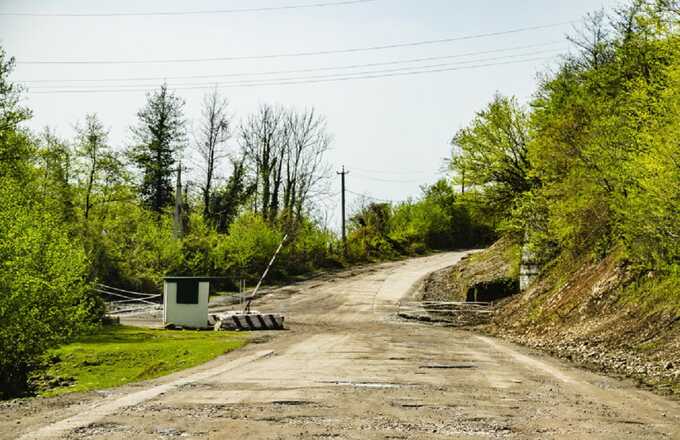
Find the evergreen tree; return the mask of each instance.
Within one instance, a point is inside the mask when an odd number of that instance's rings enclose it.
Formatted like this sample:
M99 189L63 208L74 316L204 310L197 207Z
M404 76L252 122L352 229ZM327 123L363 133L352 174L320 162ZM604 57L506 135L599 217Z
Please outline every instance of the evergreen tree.
M147 206L155 212L159 213L173 202L173 191L172 178L177 152L182 149L186 141L185 120L183 114L184 101L166 88L168 84L164 84L157 90L147 95L147 103L137 114L139 120L137 126L131 128L134 144L130 152L130 157L133 162L143 173L143 178L140 189L142 198Z

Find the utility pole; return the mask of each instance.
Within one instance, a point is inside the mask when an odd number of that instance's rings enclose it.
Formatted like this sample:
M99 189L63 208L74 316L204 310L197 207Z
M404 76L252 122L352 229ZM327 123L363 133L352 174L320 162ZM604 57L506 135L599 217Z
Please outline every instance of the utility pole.
M343 164L341 172L335 172L341 176L341 204L342 226L342 232L343 251L346 256L347 253L346 230L346 224L345 189L345 176L350 173L345 169Z
M183 204L182 198L181 165L181 160L179 166L177 170L176 189L175 196L175 211L174 215L175 231L175 238L179 239L183 237L182 210Z

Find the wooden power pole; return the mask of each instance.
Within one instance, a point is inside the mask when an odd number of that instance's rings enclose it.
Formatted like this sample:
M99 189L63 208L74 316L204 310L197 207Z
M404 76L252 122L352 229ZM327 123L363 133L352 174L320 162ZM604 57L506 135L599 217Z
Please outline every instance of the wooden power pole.
M341 201L342 231L341 231L343 246L343 251L346 256L347 251L346 232L346 214L345 191L346 193L345 184L345 176L350 173L344 169L344 164L341 172L336 173L341 176Z
M179 165L177 172L176 185L175 198L175 210L174 214L175 238L180 239L183 237L183 214L182 191L181 170L182 166L180 160Z

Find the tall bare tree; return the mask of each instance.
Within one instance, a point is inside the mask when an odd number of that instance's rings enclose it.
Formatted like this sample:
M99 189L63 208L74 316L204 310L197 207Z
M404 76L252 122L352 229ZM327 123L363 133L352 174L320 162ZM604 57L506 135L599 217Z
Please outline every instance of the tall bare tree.
M289 111L286 116L286 121L288 137L285 152L285 162L286 160L283 202L284 208L292 218L299 220L310 197L323 190L322 184L327 178L329 169L324 162L324 155L330 147L331 137L327 132L325 118L316 114L314 108L300 112Z
M108 145L108 137L109 133L98 118L96 114L87 114L83 125L78 125L75 127L77 134L75 151L78 161L81 176L85 190L85 199L83 209L85 221L89 218L90 211L94 204L94 194L97 189L100 179L104 178L104 174L109 171L117 161Z
M241 146L250 168L254 172L257 191L256 208L268 221L273 221L282 213L290 220L299 220L311 197L323 190L323 182L327 179L328 171L323 158L331 143L331 137L327 132L325 119L317 114L313 109L300 111L267 105L263 105L255 114L250 116L241 127Z
M255 207L267 219L271 221L276 218L279 208L279 196L281 187L283 159L288 135L285 120L285 109L265 104L260 107L255 114L248 117L241 127L240 142L244 154L255 174L255 183L258 195Z
M200 156L204 173L204 178L201 188L204 205L204 218L209 219L211 215L211 197L220 160L227 156L226 143L232 136L232 126L231 117L228 111L229 103L227 99L221 96L216 88L204 96L203 100L202 119L196 137L196 148Z
M602 10L587 14L582 27L575 29L574 36L569 36L566 38L581 50L579 56L571 57L571 63L583 69L597 68L609 61L614 55L613 47L611 41L611 26L607 21L607 17L603 8Z

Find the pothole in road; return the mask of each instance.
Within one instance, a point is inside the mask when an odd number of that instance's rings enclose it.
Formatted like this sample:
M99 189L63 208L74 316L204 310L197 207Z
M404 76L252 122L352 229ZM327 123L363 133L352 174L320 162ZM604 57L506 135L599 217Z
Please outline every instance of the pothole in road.
M71 435L69 435L72 439L74 435L80 438L94 438L103 435L114 433L126 432L129 431L129 427L125 425L117 423L109 423L105 422L103 423L92 423L85 426L76 428L71 431Z
M365 382L343 381L324 381L319 383L325 383L337 385L342 386L349 386L359 388L393 388L412 387L417 385L411 384L406 384L383 382Z
M311 405L313 402L301 400L279 400L270 402L274 405L295 406Z
M429 369L471 369L478 368L474 365L468 364L429 364L425 365L422 365L418 368Z
M185 437L189 435L184 431L173 428L163 428L157 427L154 431L162 437Z
M251 344L263 344L268 342L271 341L272 337L267 335L263 336L258 336L250 339L249 342Z
M426 406L425 404L417 403L403 403L398 406L405 408L421 408Z

